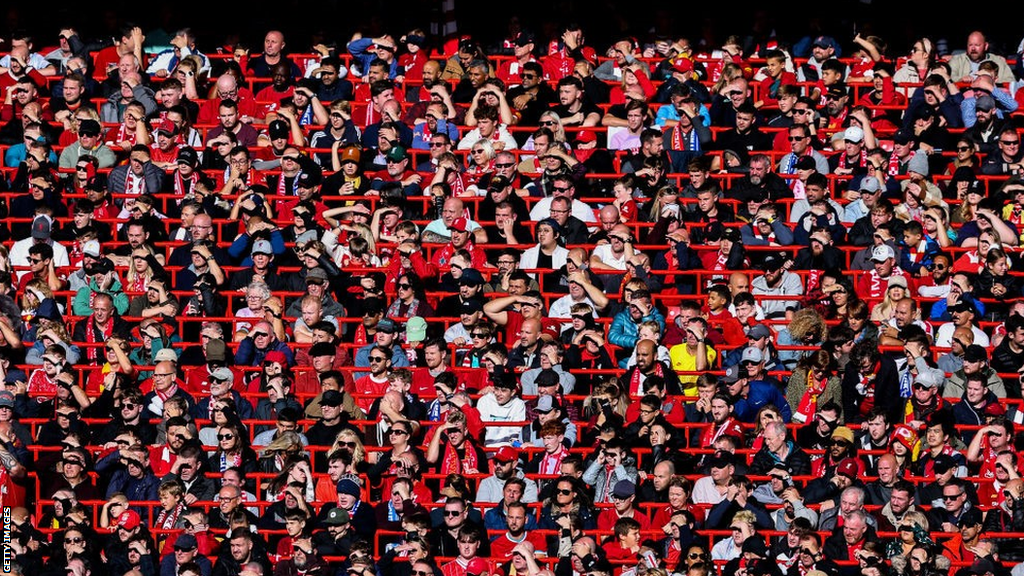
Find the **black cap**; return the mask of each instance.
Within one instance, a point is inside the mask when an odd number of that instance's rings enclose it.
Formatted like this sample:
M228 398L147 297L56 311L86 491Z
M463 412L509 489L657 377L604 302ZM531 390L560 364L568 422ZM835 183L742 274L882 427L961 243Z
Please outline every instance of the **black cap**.
M815 159L811 156L801 156L797 161L795 165L796 169L803 170L816 169L816 163Z
M972 362L988 362L988 355L985 348L976 344L970 344L965 350L964 360Z
M709 467L714 468L723 468L727 466L735 464L735 458L733 454L727 451L719 450L714 453L707 461Z
M742 545L742 553L751 553L761 557L766 557L768 554L768 550L764 539L757 535L747 538Z
M328 390L323 392L320 403L321 406L330 406L334 407L341 406L344 398L343 394L335 390Z
M934 459L933 465L933 469L936 474L943 474L958 466L952 457L946 454L942 454Z
M304 188L311 188L321 184L322 180L322 177L320 173L316 171L302 171L297 178L296 186Z
M471 268L464 269L458 281L458 285L463 285L478 286L483 285L485 281L481 273L475 269Z
M519 47L523 47L531 43L534 43L535 39L533 34L528 32L523 31L519 33L515 40L515 44Z
M829 87L826 92L827 96L830 96L839 98L844 97L850 95L847 86L843 83L839 82L834 84Z
M971 507L961 515L957 522L957 526L960 528L977 526L983 524L983 516L980 510L975 507Z
M104 274L113 271L115 267L112 261L108 258L101 258L94 263L85 270L87 275Z
M336 347L330 343L324 342L319 342L310 347L309 352L309 357L329 356L333 357L336 353Z
M271 139L277 139L288 138L291 132L289 124L283 120L278 119L271 122L268 127L268 134Z
M185 146L178 150L177 161L178 164L185 164L192 167L197 166L199 161L197 153L193 148Z
M766 272L773 272L782 268L784 263L782 258L774 254L768 254L762 262L761 269Z
M80 121L78 131L79 135L94 136L98 136L101 132L102 128L98 121L90 119Z

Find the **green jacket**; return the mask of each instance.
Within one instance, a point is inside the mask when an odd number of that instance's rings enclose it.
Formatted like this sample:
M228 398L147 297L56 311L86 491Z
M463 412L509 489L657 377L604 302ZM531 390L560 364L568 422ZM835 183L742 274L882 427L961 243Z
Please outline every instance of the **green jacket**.
M72 308L75 316L90 316L93 312L90 303L92 292L104 292L111 296L113 300L114 308L119 315L124 315L128 311L129 305L129 300L127 295L123 291L122 285L116 277L108 291L100 290L94 279L90 278L88 285L79 289L73 300Z

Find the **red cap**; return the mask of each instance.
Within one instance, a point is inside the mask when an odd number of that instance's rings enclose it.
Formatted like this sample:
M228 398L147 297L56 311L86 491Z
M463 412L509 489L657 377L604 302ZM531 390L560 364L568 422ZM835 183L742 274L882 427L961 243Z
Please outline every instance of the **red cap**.
M892 440L901 443L909 450L913 450L914 446L918 441L918 435L912 428L904 424L897 424L892 434Z
M514 448L510 446L503 446L495 453L494 460L502 462L508 462L517 460L519 456L518 451Z
M859 474L859 466L855 458L846 458L839 463L836 469L836 474L841 474L850 478L853 479L857 478Z
M461 217L454 220L450 226L449 225L450 230L462 232L467 232L468 222L466 218Z
M265 355L265 362L269 363L274 362L284 365L288 364L287 363L287 357L282 351L278 350L274 350L269 352Z
M171 120L165 119L158 125L157 132L164 132L168 134L173 135L178 133L178 128Z
M1001 403L997 402L992 402L985 407L983 411L985 416L1004 416L1006 413L1006 409Z
M123 527L126 530L133 530L141 524L141 519L139 514L133 510L124 510L117 518L116 522L111 527L111 532L116 531L119 527Z
M593 131L585 130L577 132L576 142L581 143L590 143L596 141L596 133Z
M468 562L466 569L467 576L478 576L486 572L489 572L490 568L487 561L479 557L475 557Z
M682 73L689 73L693 71L693 62L688 58L680 57L673 61L672 66L674 71Z

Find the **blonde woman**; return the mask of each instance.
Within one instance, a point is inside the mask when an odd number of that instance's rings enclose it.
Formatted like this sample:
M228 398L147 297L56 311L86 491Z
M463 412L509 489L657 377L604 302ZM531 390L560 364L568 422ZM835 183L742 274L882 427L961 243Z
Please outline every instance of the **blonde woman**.
M480 139L472 145L467 156L467 166L465 172L463 173L468 185L474 185L483 175L494 171L494 159L496 155L493 145L489 139Z
M369 469L370 463L367 459L368 454L366 451L362 441L354 431L347 429L343 429L338 434L335 441L328 454L332 454L339 450L344 451L349 454L351 458L351 462L343 473L346 474L363 474ZM376 455L375 452L373 455L375 460Z
M897 276L893 275L888 280L887 289L882 301L873 307L870 317L872 322L881 323L886 323L893 317L897 302L908 296L908 287L906 278L902 276Z

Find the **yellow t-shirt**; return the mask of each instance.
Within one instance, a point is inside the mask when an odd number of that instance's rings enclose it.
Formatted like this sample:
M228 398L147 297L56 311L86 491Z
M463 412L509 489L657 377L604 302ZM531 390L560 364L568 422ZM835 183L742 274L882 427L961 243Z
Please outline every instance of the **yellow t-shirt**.
M696 357L688 352L686 344L682 343L672 347L669 351L672 369L677 372L680 383L683 388L683 394L687 396L696 396L697 392L696 383L698 376L694 374L682 374L685 372L692 372L696 370ZM706 351L707 361L709 366L713 365L718 353L710 346L706 346Z

